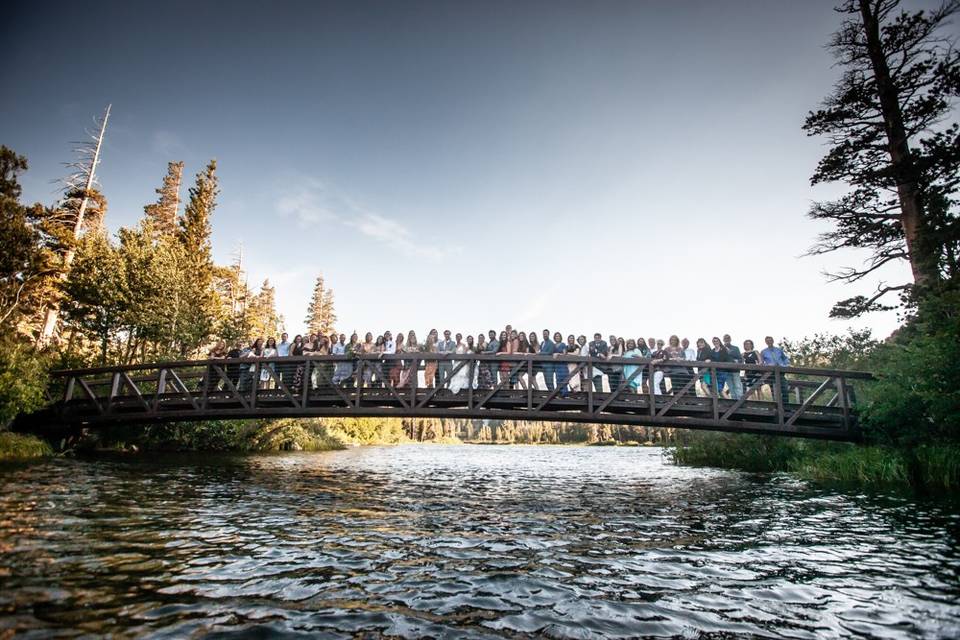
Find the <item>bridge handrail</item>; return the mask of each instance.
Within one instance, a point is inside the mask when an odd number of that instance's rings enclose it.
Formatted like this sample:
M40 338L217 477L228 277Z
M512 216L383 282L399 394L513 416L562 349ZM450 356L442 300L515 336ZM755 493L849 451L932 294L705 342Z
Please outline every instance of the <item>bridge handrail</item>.
M250 365L257 362L271 364L294 364L308 362L352 363L359 361L456 361L471 360L480 362L529 361L542 364L559 363L587 363L602 370L606 366L614 365L641 366L686 367L705 368L726 371L779 371L783 374L826 376L836 376L851 379L875 380L875 376L869 372L851 370L771 365L757 365L711 361L661 360L647 357L635 358L614 357L607 359L565 354L557 356L534 354L449 354L413 352L409 353L387 354L322 355L230 358L152 362L85 368L54 370L50 375L55 378L85 376L101 374L170 368L204 367L211 365Z

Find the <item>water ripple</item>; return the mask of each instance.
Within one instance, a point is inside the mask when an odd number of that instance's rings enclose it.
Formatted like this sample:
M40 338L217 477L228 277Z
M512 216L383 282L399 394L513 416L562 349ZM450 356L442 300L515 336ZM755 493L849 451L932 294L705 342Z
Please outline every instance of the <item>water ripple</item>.
M36 637L110 634L119 637L399 637L479 638L533 636L572 638L681 637L960 637L960 513L955 504L812 488L794 478L675 467L664 463L656 449L411 446L361 449L330 453L227 457L163 457L146 460L57 461L0 468L0 630Z

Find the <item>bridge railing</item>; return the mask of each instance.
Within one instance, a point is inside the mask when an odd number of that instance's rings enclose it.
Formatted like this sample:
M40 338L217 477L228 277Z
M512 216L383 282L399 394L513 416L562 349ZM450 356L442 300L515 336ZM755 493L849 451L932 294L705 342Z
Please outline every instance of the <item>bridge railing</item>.
M784 433L849 439L856 432L854 381L871 377L861 372L727 363L653 360L648 358L595 358L575 356L404 353L388 355L311 356L181 361L59 371L53 374L50 393L57 416L64 422L82 423L295 415L424 415L647 424ZM725 381L741 379L743 395L724 393Z

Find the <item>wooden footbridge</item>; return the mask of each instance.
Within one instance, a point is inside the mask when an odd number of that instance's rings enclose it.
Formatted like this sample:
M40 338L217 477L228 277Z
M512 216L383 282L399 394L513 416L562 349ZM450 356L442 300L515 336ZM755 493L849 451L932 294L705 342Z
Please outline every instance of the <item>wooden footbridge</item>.
M172 362L58 371L52 374L47 408L16 420L15 429L57 435L113 424L281 417L421 417L555 421L673 427L853 441L859 438L853 382L870 378L868 373L804 368L615 358L604 360L574 356L419 354L291 357L267 359L226 359ZM736 399L725 397L718 383L726 376L743 375L744 395ZM561 382L550 390L545 378Z

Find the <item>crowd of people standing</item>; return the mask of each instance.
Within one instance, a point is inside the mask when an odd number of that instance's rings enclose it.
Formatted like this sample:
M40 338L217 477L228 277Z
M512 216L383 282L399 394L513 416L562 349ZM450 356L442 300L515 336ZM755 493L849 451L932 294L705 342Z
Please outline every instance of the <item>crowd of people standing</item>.
M350 360L327 363L311 372L309 383L316 388L325 376L334 385L379 387L387 381L395 388L415 386L445 387L455 394L468 387L490 389L500 384L504 388L560 389L561 395L588 390L603 391L603 377L612 391L625 380L627 388L638 393L653 393L657 395L676 393L692 387L699 395L719 394L736 400L759 382L768 385L773 395L773 378L762 379L762 372L731 369L704 370L690 363L709 363L789 366L790 360L770 335L765 338L766 347L758 352L752 340L745 340L740 347L732 343L730 335L697 340L694 348L688 339L673 335L667 340L652 338L629 338L610 335L608 341L596 332L590 342L585 335L565 337L559 332L526 333L507 326L503 330L464 336L458 332L430 330L422 342L414 331L393 333L389 331L377 336L368 331L361 340L358 334L296 335L291 341L285 332L278 343L275 338L257 339L247 346L238 342L229 349L222 341L208 354L212 358L270 359L302 356L407 355L412 356L385 359L376 366L365 366L358 377ZM273 387L280 380L298 390L305 382L303 361L286 364L271 363L258 369L255 364L234 366L233 373L239 391L258 383L262 389ZM533 362L532 372L510 360L476 362L476 366L459 366L463 359L417 358L419 354L482 355L503 355L576 356L593 358L594 366L586 367L575 358L553 363L543 357ZM645 380L646 364L603 363L614 358L645 358L657 363L652 380ZM781 394L786 397L786 376L780 376Z

